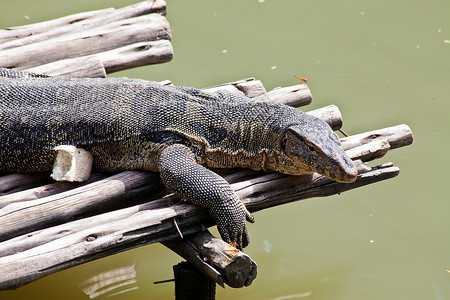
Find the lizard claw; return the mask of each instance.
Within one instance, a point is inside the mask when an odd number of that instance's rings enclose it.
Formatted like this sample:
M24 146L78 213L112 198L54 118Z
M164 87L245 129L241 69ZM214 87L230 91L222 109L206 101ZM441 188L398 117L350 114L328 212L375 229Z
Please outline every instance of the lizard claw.
M241 250L249 245L250 239L247 230L245 226L245 220L243 220L242 226L235 226L240 224L235 224L237 223L231 224L223 224L217 219L217 227L220 234L223 240L228 243L235 244L237 249Z
M251 223L254 223L255 221L255 220L252 214L247 210L246 211L246 220Z

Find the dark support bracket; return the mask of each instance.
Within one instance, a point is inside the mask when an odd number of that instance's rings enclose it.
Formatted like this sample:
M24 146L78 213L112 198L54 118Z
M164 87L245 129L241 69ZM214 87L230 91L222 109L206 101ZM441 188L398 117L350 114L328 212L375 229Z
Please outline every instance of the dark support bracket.
M175 299L178 300L215 300L215 291L216 283L211 279L199 271L188 262L182 262L173 266L175 281Z

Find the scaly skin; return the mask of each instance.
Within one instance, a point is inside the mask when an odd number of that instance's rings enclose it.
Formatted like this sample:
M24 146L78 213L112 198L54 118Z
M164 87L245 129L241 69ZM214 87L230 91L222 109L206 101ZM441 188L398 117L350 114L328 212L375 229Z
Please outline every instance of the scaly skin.
M73 145L91 152L94 157L94 170L110 172L134 169L142 169L161 173L161 177L167 188L193 203L206 207L217 221L219 232L226 242L237 242L237 247L245 247L249 241L244 220L253 221L253 218L225 180L205 167L234 168L238 167L297 175L317 172L339 182L351 182L356 179L357 173L351 161L344 152L336 135L327 124L320 120L288 106L266 103L259 103L247 98L221 92L212 95L194 88L167 86L143 80L123 78L53 78L5 69L0 70L0 172L34 172L51 170L56 153L53 148L59 145Z

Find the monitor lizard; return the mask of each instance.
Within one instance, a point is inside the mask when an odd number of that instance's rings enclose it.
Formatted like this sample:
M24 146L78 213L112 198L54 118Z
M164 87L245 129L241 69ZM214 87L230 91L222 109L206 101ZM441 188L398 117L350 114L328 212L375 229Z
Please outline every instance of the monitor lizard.
M89 151L94 157L93 170L104 172L138 169L158 172L167 189L193 203L207 208L216 221L221 237L228 242L236 242L239 248L246 247L249 242L245 221L255 222L253 217L225 180L208 168L243 168L296 175L317 172L333 180L341 182L352 182L357 178L357 172L351 160L345 153L337 136L325 122L289 106L262 102L220 91L212 94L191 87L165 86L156 82L125 78L59 78L0 68L0 172L37 172L51 170L56 154L54 148L63 145L72 145Z

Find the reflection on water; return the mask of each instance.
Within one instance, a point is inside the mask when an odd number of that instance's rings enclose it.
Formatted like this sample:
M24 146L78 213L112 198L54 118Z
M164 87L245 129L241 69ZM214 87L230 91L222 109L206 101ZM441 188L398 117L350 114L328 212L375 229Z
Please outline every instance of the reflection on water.
M136 275L135 264L132 265L121 267L102 272L83 281L79 285L80 289L92 300L101 296L110 297L129 292L138 289Z
M276 298L270 299L273 300L285 300L296 299L300 299L309 298L307 297L311 296L312 292L305 292L305 293L282 296Z

